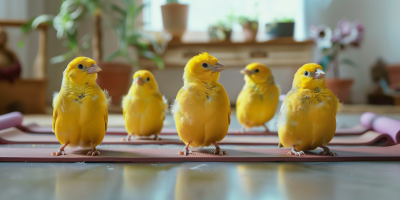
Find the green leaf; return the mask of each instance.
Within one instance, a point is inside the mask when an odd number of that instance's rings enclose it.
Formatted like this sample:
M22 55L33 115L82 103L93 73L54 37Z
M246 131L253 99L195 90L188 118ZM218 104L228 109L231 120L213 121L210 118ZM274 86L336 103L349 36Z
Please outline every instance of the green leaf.
M18 41L18 46L19 48L23 48L24 44L24 42L22 41Z
M331 58L333 57L329 56L324 56L321 60L319 64L323 67L323 71L327 71L329 67L329 63L331 62Z
M114 59L119 56L120 56L121 53L120 50L118 50L114 52L105 58L103 59L106 61L110 61Z
M72 51L70 51L66 53L58 56L56 56L50 59L50 63L53 64L60 63L65 61L73 57L74 56L74 52Z
M346 58L342 59L341 62L342 64L346 64L352 67L358 67L358 66L355 62L350 59Z
M151 51L138 51L139 55L143 56L144 57L148 58L154 61L159 69L162 70L163 70L165 66L164 67L164 63L161 57L160 57Z
M120 7L118 5L112 4L111 7L111 9L115 11L121 15L123 17L127 16L126 15L126 11L124 10Z

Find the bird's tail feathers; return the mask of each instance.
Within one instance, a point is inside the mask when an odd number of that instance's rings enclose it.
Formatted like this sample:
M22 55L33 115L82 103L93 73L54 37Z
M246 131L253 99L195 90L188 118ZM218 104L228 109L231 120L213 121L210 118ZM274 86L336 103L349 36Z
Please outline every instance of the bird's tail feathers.
M112 99L112 98L109 94L109 92L105 89L104 88L103 92L105 96L107 104L108 107L111 103Z

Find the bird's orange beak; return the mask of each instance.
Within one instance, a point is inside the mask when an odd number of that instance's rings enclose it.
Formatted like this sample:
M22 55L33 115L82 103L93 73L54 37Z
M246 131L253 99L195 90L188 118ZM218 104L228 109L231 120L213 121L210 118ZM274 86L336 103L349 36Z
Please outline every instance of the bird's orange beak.
M219 72L224 70L228 68L222 64L218 62L217 62L213 69L212 70L213 74L215 72Z
M251 75L252 74L250 70L246 68L242 70L241 69L240 73L246 75Z
M96 65L94 64L92 64L91 67L88 68L88 74L96 73L102 71L102 69Z
M138 76L135 81L136 84L139 85L143 85L144 83L143 79L139 76Z
M324 77L325 73L324 71L318 68L316 72L315 73L313 78L316 79L320 79Z

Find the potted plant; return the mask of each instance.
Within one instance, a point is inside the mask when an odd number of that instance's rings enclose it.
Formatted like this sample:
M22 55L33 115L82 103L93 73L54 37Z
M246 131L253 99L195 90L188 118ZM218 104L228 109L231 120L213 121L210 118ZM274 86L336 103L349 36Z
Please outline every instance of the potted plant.
M140 68L136 58L131 58L128 49L135 49L137 54L154 60L160 68L164 67L163 63L160 57L147 50L149 45L158 45L150 37L136 28L134 21L142 10L144 5L137 6L134 0L123 1L124 5L126 9L123 9L115 4L100 0L64 0L61 5L60 11L56 16L50 15L41 15L32 19L22 27L22 32L27 33L42 23L46 23L52 25L57 32L57 37L65 42L66 46L71 50L62 55L54 57L49 62L54 63L63 62L77 56L82 56L82 51L90 48L90 37L92 40L93 58L103 70L103 73L99 73L97 81L100 87L108 90L114 104L120 104L122 96L128 89L132 72L132 66ZM111 62L103 62L102 49L102 28L102 16L106 16L110 23L119 35L119 49L104 60L109 61L119 56L125 58L130 64ZM82 38L78 39L78 31L81 23L92 18L94 31L85 34Z
M278 37L293 37L294 31L294 21L292 18L288 18L284 17L285 18L276 19L271 23L267 23L266 26L266 32L269 36L273 38Z
M258 19L259 13L257 12L253 17L241 16L238 17L238 21L241 26L242 26L245 39L246 42L256 41L256 38L258 30ZM257 10L258 8L258 1L254 6L254 10Z
M357 66L352 60L348 59L342 59L339 63L339 53L343 50L350 47L359 47L362 41L364 33L364 28L362 24L356 21L353 23L343 19L338 22L337 26L333 31L331 28L324 25L315 26L311 26L311 36L315 41L317 45L322 51L323 55L319 63L323 67L324 71L329 72L329 70L333 72L331 78L329 77L326 78L326 84L329 89L338 97L341 102L348 103L350 98L349 98L351 87L353 83L353 79L349 78L343 79L340 78L339 67L340 63L349 65L350 66Z
M258 30L258 19L251 19L247 17L243 16L240 16L238 20L239 20L239 22L242 26L245 39L246 42L253 41L257 40L256 39L257 34Z
M188 5L178 3L178 0L167 0L167 4L161 6L162 16L164 29L172 35L172 41L181 41L181 39L186 30L187 26L188 10Z
M234 14L232 9L231 12L222 20L218 20L216 24L210 26L208 30L208 32L210 39L211 42L219 42L223 41L228 42L231 40L232 30L233 24L235 23L236 19L235 15Z

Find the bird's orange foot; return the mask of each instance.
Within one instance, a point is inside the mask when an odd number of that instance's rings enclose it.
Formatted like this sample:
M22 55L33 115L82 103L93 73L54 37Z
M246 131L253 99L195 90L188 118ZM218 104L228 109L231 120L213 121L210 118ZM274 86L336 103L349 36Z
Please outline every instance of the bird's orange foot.
M224 156L222 155L227 155L226 151L224 151L219 149L215 149L217 150L214 150L213 154L215 155L219 155Z
M318 154L325 156L325 155L330 156L337 156L337 153L333 152L331 152L329 148L325 146L321 145L322 146L318 146L324 150L325 151L322 151Z
M192 151L187 150L189 149L185 149L183 150L178 152L179 155L184 155L193 154Z
M121 138L121 141L130 141L131 139L131 135L127 135L125 138Z
M292 149L286 154L291 155L298 155L299 156L304 155L306 154L302 151L296 151L296 150L293 146Z
M87 155L92 156L100 155L100 152L97 150L92 151L92 150L88 152Z
M66 155L65 151L56 151L58 152L53 152L51 153L53 157L54 156Z
M326 151L326 150L322 151L318 154L321 155L326 156L324 155L331 156L338 156L338 154L329 150Z
M155 135L154 139L153 137L152 140L156 140L157 141L162 139L157 136L159 135Z

